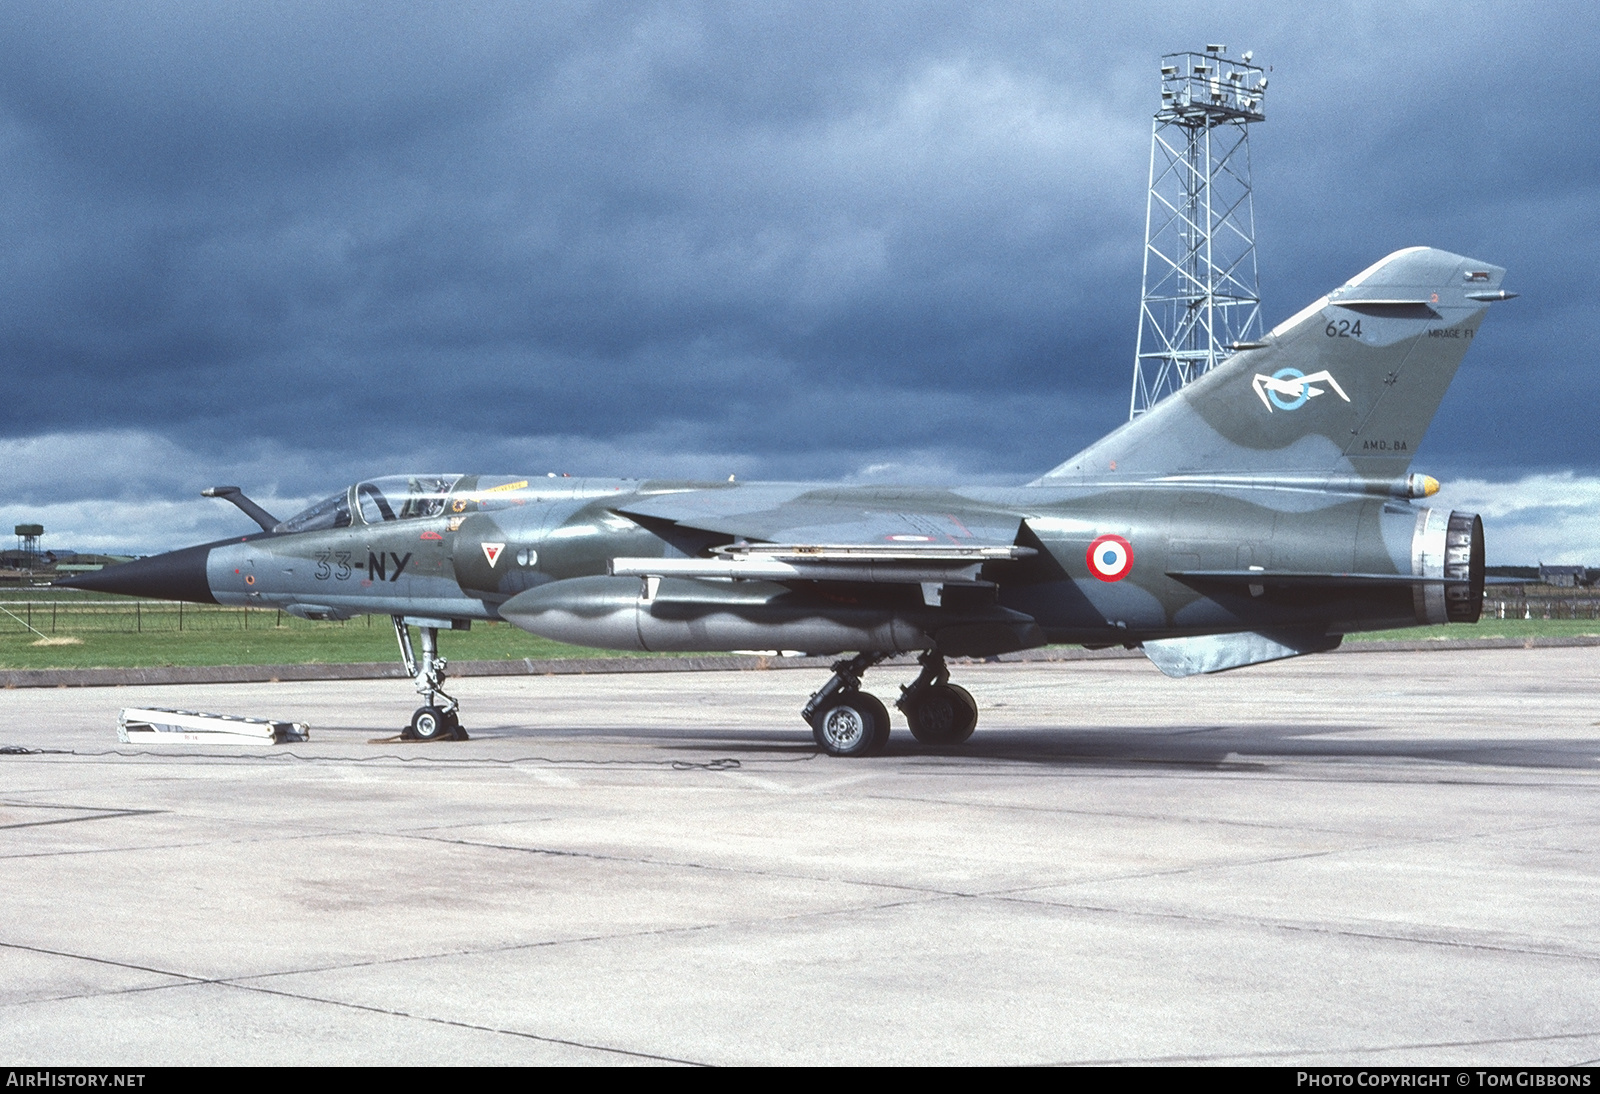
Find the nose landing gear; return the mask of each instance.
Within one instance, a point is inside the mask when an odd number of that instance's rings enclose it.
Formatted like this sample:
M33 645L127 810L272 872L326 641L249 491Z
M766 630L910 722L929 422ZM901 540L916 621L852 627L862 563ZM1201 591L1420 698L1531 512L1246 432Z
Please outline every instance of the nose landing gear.
M405 616L395 615L392 618L403 662L425 704L414 712L410 724L402 733L403 738L413 740L468 740L468 735L458 722L459 702L442 690L446 675L447 661L438 655L437 628L432 626L419 626L422 644L422 658L416 658Z

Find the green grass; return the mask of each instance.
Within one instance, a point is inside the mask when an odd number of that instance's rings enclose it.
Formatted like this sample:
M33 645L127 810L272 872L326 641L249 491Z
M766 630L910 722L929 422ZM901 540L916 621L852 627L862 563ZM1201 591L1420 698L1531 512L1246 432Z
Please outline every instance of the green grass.
M1455 624L1358 633L1347 636L1346 642L1386 640L1406 640L1423 641L1431 639L1557 637L1600 636L1600 619L1498 619L1484 618L1476 625Z
M284 625L273 626L274 612L252 613L250 629L161 630L141 633L71 629L59 625L55 637L77 638L80 644L40 646L32 633L0 633L0 668L84 668L378 662L398 661L397 645L387 620L312 623L284 618ZM470 631L441 633L441 650L450 660L548 659L630 655L566 645L535 637L506 624L475 624ZM1600 635L1600 620L1485 620L1479 624L1414 628L1350 635L1349 642L1395 639L1416 640L1460 638Z

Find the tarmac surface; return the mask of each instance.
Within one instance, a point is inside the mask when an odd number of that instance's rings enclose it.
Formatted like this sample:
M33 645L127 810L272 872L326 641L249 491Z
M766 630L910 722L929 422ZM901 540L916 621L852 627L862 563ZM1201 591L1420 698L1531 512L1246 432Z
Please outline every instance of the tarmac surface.
M1215 677L1169 681L1140 659L956 667L981 705L979 733L961 750L923 750L899 723L887 756L859 761L819 757L797 711L825 670L497 677L458 681L471 742L369 743L398 730L416 703L404 682L376 680L4 690L0 705L0 1063L17 1066L236 1063L948 1063L1575 1064L1600 1056L1600 648L1316 655ZM119 746L117 710L145 705L309 721L311 742L276 746ZM912 669L869 673L868 686L889 700Z

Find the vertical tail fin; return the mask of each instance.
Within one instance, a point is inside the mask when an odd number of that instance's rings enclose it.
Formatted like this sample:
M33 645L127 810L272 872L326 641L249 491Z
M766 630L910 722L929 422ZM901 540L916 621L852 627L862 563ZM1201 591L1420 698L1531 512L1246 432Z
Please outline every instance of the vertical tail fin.
M1505 270L1443 251L1418 247L1395 252L1273 329L1260 344L1242 349L1220 366L1038 479L1036 485L1191 473L1323 475L1393 480L1403 476L1492 300L1507 298L1499 289Z

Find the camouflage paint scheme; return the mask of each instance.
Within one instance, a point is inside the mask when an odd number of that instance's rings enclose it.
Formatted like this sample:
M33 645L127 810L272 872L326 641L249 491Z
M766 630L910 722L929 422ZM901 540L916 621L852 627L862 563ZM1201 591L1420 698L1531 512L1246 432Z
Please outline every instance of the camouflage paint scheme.
M1482 524L1416 504L1437 485L1408 471L1415 451L1491 301L1501 299L1502 269L1441 251L1416 247L1387 257L1179 392L1026 486L943 488L419 474L355 486L321 504L345 525L308 529L307 513L254 535L155 557L66 582L84 588L269 607L317 619L381 613L447 626L503 618L533 633L595 647L674 650L795 649L813 652L938 650L941 655L987 655L1050 643L1142 646L1161 669L1179 676L1330 648L1347 632L1475 618L1482 591ZM753 545L787 545L796 578L728 580ZM955 556L971 548L993 548L979 565ZM1100 541L1099 573L1088 552Z

